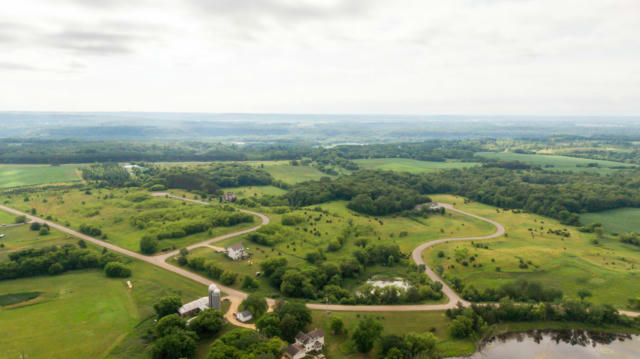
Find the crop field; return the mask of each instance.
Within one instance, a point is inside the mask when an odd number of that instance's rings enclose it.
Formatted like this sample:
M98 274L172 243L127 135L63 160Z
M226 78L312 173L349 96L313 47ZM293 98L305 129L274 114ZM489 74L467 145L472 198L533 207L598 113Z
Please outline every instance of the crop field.
M0 165L0 188L6 188L26 186L45 184L80 181L81 177L77 170L80 165L62 165L58 166L44 165Z
M139 252L139 241L145 235L155 235L161 230L170 230L181 223L181 220L220 214L220 205L215 201L209 206L163 198L151 198L149 194L136 189L114 190L99 189L87 192L83 190L72 189L58 192L49 191L25 195L6 196L5 203L14 208L26 211L35 210L37 215L51 218L52 220L77 230L83 223L99 228L108 241L124 248ZM168 238L160 241L159 248L178 248L219 235L251 227L255 223L243 223L231 227L217 226L207 231L175 238ZM145 225L133 224L134 219L139 219ZM157 216L165 218L158 223Z
M593 223L601 223L605 231L612 233L640 232L640 208L622 208L600 212L582 214L580 217L581 222L586 225Z
M480 152L475 155L489 159L494 159L504 161L518 161L542 167L549 170L560 171L592 171L605 174L620 168L634 168L635 166L618 162L580 158L555 155L529 154L523 154L507 152Z
M364 159L354 160L362 169L381 170L388 170L400 172L420 173L429 172L445 169L462 168L474 166L478 165L478 163L468 162L457 162L451 161L443 162L423 161L401 158L382 158L378 159Z
M346 202L336 201L290 212L307 218L305 222L295 226L280 226L282 214L273 213L273 209L263 208L259 210L268 214L272 223L280 228L283 241L271 247L256 244L247 240L247 236L232 238L213 244L218 247L225 248L231 244L242 243L252 256L251 261L232 261L223 254L211 248L200 248L191 252L189 258L201 256L219 262L220 267L239 274L238 281L232 286L241 290L241 279L246 275L253 276L260 270L259 265L261 261L267 258L281 255L287 258L289 265L296 267L311 266L305 259L307 253L323 249L328 262L338 262L352 257L352 253L357 247L354 240L347 241L342 248L334 252L325 250L330 241L336 238L351 222L361 238L367 238L370 244L393 243L398 245L408 258L412 250L422 242L445 237L487 234L493 233L494 227L482 221L454 213L442 215L433 215L426 218L410 218L397 216L375 217L360 215L346 208ZM344 280L343 287L353 290L374 275L387 277L406 276L407 266L396 265L392 267L376 265L367 267L366 273L361 278ZM260 286L257 290L261 295L278 296L279 292L269 285L267 278L258 277Z
M577 298L577 292L583 288L593 293L592 302L613 304L618 307L626 307L628 298L635 297L640 289L640 252L635 247L622 243L616 239L603 238L596 241L596 235L577 231L576 227L564 226L555 220L537 215L499 210L493 207L476 203L464 203L462 199L445 195L437 195L433 199L446 202L457 202L458 208L495 220L504 225L506 229L506 236L495 239L482 241L489 249L474 247L471 242L448 243L429 248L423 254L426 262L435 269L441 268L448 280L455 277L462 279L465 285L473 284L477 289L496 288L502 284L519 278L539 282L545 286L562 290L565 297ZM569 232L569 237L548 232L565 229ZM463 261L469 262L468 266L461 265ZM456 262L456 256L465 258ZM438 255L440 251L444 252L442 258Z

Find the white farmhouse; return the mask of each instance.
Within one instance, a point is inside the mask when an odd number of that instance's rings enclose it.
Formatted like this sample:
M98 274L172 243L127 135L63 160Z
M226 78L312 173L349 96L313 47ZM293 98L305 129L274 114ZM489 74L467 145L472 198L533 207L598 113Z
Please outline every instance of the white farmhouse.
M233 260L240 260L244 258L245 258L246 254L243 246L240 242L231 246L227 247L226 252L227 256Z
M295 337L295 343L290 345L285 353L285 355L291 359L298 359L303 358L307 355L312 352L317 352L322 351L324 344L324 331L320 329L316 329L306 334L301 332Z

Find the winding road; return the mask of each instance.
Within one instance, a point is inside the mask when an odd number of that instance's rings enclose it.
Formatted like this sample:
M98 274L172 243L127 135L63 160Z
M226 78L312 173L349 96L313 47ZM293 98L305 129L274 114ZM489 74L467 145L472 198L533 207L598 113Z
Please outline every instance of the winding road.
M485 240L502 236L505 232L505 228L498 222L454 208L451 204L439 203L437 204L449 211L460 213L489 223L496 227L496 231L492 234L484 236L440 239L424 243L415 248L412 253L412 258L417 265L425 265L425 272L432 281L440 281L443 285L442 291L448 299L448 303L436 304L394 305L345 305L310 303L306 304L308 308L318 310L343 311L360 311L387 312L396 311L400 312L415 311L433 311L444 310L456 307L458 302L465 306L470 306L470 302L464 300L451 288L430 268L423 261L422 252L432 246L453 241ZM0 204L0 209L18 215L24 215L30 220L48 224L52 228L114 251L157 266L205 285L216 284L223 292L227 293L231 306L225 317L234 325L249 328L255 328L255 325L238 322L233 315L241 301L247 297L247 293L222 285L209 279L166 262L167 259L178 254L180 250L175 250L154 256L148 256L122 248L107 242L91 237L58 224L14 209ZM209 247L216 242L246 234L255 231L270 222L269 218L261 213L243 209L238 210L261 218L261 224L251 228L217 237L188 246L187 249L191 250L200 247ZM210 204L208 202L185 198L162 192L152 194L153 196L171 198L206 205ZM620 313L633 317L640 316L638 312L620 311ZM272 307L275 301L268 298L269 307Z

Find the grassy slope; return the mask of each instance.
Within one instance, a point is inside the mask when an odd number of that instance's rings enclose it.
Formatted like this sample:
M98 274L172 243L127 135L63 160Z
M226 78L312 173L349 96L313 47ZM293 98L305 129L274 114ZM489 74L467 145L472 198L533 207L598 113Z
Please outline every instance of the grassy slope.
M581 214L580 218L581 222L586 225L597 222L601 223L607 232L615 233L640 232L640 208L620 208L601 212Z
M79 165L63 165L59 166L41 165L0 165L0 188L4 188L25 186L52 183L79 181L81 179L79 175L76 171Z
M53 220L77 230L82 223L97 225L108 237L108 241L124 248L139 252L139 241L146 232L131 225L129 219L133 215L140 213L135 208L136 203L125 201L126 194L125 190L95 190L90 196L81 191L76 189L63 192L40 192L29 195L29 200L25 202L23 196L17 196L7 197L6 203L14 208L26 211L34 207L39 216L52 216ZM230 227L217 227L208 232L199 233L176 239L167 239L160 241L159 249L177 247L178 248L223 234L234 232L254 226L258 222L241 224ZM159 198L155 200L167 201L172 205L178 205L177 200ZM200 207L203 205L185 202L185 206L196 206ZM114 194L114 199L104 199L104 195ZM95 210L100 212L96 215L91 215Z
M418 173L431 172L443 169L447 169L469 167L477 165L477 163L463 162L440 162L422 161L410 159L398 158L382 158L378 159L366 159L354 160L362 169L389 170L403 172Z
M532 214L515 214L511 212L499 212L493 207L475 203L464 204L462 199L444 195L434 196L438 201L457 202L457 207L498 221L505 226L508 237L482 241L489 245L489 249L474 249L469 242L438 245L424 252L425 260L432 266L442 265L445 269L445 275L451 277L460 277L468 284L472 283L476 288L497 287L509 280L520 278L539 281L545 285L561 289L566 297L576 297L577 290L586 289L592 292L594 302L614 304L619 307L626 307L628 298L635 297L640 289L638 282L640 275L640 250L632 246L623 244L616 240L603 240L598 246L591 243L595 235L578 232L574 227L563 226L555 220ZM466 247L471 255L478 254L475 263L481 263L482 267L464 267L454 261L453 254L456 247ZM568 238L546 233L549 228L556 230L566 227L572 235ZM526 262L531 261L528 269L519 268L519 257ZM442 249L448 258L438 258L437 253ZM501 267L501 272L496 272L496 267ZM452 264L456 267L453 269L447 268Z
M2 211L0 211L0 224L13 224L15 221L16 216L10 213ZM2 230L2 227L0 227L0 230Z
M515 161L515 160L534 165L538 165L544 167L547 165L553 165L547 169L559 171L592 171L604 174L609 173L614 170L610 167L620 167L618 166L633 167L630 165L618 162L588 159L571 157L554 155L524 154L505 152L482 152L475 155L491 159L495 159L505 161ZM600 167L585 167L590 163L597 163ZM578 168L578 165L583 166Z

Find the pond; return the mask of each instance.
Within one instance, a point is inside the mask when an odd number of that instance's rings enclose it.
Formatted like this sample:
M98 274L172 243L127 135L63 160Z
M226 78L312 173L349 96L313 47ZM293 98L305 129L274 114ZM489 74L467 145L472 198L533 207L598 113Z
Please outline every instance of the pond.
M538 330L536 331L508 333L493 337L484 343L479 351L464 359L581 359L625 359L640 358L640 336L636 335L607 333L578 330Z

